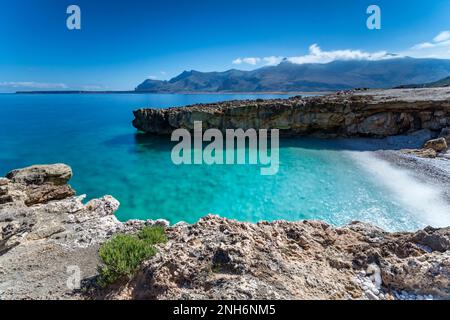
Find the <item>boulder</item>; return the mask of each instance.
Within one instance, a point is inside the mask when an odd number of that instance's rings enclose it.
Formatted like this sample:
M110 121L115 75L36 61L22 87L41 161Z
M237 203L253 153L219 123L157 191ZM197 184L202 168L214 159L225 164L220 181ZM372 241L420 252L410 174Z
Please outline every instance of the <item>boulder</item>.
M70 167L64 164L54 164L50 165L36 165L20 169L13 170L6 175L6 177L15 183L20 183L28 185L41 185L47 183L58 185L63 185L67 183L72 176L72 171Z
M436 151L437 152L445 152L448 150L448 146L446 141L445 138L441 137L442 138L439 138L427 141L424 146L424 149L432 149Z
M67 185L59 185L45 184L38 187L31 188L26 191L28 197L25 201L25 204L29 206L32 205L42 203L46 203L50 201L58 200L62 200L70 197L75 195L75 191L71 187Z
M428 227L419 231L412 235L412 241L417 243L428 247L434 251L444 252L450 249L450 228L439 229L430 227Z

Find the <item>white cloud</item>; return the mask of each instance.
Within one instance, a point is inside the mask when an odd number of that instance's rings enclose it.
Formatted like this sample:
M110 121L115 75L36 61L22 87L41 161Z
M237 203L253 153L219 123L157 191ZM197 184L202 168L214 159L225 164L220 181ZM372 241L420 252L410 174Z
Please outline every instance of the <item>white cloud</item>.
M49 83L33 82L30 81L26 82L0 82L0 87L15 88L24 88L43 89L66 89L69 87L68 86L62 83Z
M152 80L157 80L157 77L153 75L150 75L146 77L149 79Z
M351 49L328 51L324 51L316 44L314 44L309 47L309 54L301 56L294 56L285 58L280 56L269 56L261 58L238 58L233 61L233 64L241 64L245 63L253 65L263 62L265 66L270 66L279 64L284 59L296 64L315 63L327 63L338 60L378 60L387 59L399 56L397 55L392 55L385 51L380 51L371 53L359 50L349 50Z
M234 62L231 63L239 65L244 63L247 64L254 65L258 64L261 60L260 58L256 57L247 57L243 58L238 58L232 61Z
M309 54L307 55L287 58L290 62L298 64L313 63L327 63L338 60L379 60L392 58L393 56L387 53L386 51L382 51L371 53L359 50L349 50L351 49L328 51L322 51L320 47L316 44L314 44L309 47Z
M425 42L423 43L417 44L412 47L413 50L418 50L422 49L431 48L435 46L435 44L429 42Z
M271 66L279 64L284 58L285 57L275 56L271 56L267 57L264 57L263 59L266 63L266 65Z
M419 57L423 58L425 57L440 58L450 58L449 52L450 44L450 31L443 31L434 37L432 41L420 43L413 46L410 50L405 53L415 57Z
M256 57L238 58L233 61L233 64L245 64L255 65L260 64L267 66L277 65L284 59L296 64L319 63L323 64L339 60L367 60L372 61L388 59L409 56L417 58L431 58L450 59L450 30L446 30L441 32L430 41L419 43L407 50L402 51L397 54L391 54L386 51L369 52L361 50L346 49L338 50L324 51L316 44L312 44L309 48L309 53L301 56L282 57L278 56L267 56L262 58Z
M448 40L450 40L450 31L444 31L442 32L433 39L434 42L440 42Z

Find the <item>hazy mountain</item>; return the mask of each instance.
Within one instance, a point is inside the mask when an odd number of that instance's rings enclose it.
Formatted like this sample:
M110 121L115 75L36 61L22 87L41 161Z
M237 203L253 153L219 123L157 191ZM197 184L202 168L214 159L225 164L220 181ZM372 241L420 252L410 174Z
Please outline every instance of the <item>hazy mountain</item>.
M445 87L450 86L450 76L443 79L433 82L422 84L416 84L404 85L397 87L400 88L428 88L441 87Z
M377 61L336 61L325 64L295 64L286 60L275 66L269 66L250 71L230 70L223 72L212 72L186 71L168 81L146 80L137 87L135 91L162 92L266 92L281 91L285 92L302 91L324 91L366 87L371 88L389 88L411 83L426 83L436 81L450 75L450 60L434 59L417 59L407 57L403 58L395 58Z

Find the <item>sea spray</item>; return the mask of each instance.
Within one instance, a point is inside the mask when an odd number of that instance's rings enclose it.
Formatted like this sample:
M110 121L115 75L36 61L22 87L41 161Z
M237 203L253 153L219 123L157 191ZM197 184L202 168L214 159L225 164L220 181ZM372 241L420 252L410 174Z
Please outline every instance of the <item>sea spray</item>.
M369 176L373 177L378 183L383 185L409 212L426 225L430 225L436 227L444 227L450 225L450 204L443 199L443 190L438 186L423 182L414 177L412 171L397 168L386 161L377 157L373 152L360 152L348 151L348 153L356 162L361 167L369 173Z

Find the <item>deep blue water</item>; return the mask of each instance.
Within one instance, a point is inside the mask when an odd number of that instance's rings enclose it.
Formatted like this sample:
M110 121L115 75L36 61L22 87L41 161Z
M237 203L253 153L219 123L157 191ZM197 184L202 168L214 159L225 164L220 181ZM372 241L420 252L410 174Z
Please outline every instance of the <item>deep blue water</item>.
M321 219L340 226L353 220L368 221L388 229L402 230L420 227L428 222L424 217L405 206L404 201L386 189L386 184L367 169L367 162L357 162L358 153L345 151L337 142L311 139L285 139L281 141L279 174L272 176L261 176L258 166L242 165L174 165L170 159L171 145L168 138L149 137L138 134L131 124L133 118L132 110L142 107L158 108L204 102L249 98L268 98L274 95L162 95L154 94L142 95L120 94L66 95L0 95L0 174L4 175L11 169L42 163L65 163L73 167L74 175L71 184L79 194L88 194L88 199L111 194L122 203L117 215L121 220L166 218L173 223L180 221L193 222L205 214L212 213L245 221L284 219L292 220L307 219Z

